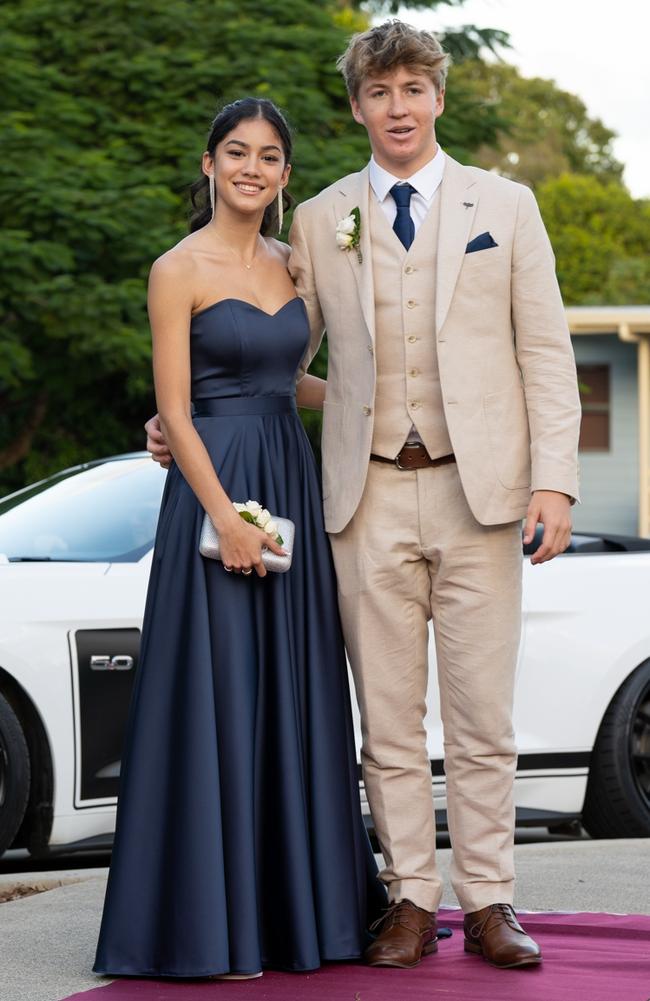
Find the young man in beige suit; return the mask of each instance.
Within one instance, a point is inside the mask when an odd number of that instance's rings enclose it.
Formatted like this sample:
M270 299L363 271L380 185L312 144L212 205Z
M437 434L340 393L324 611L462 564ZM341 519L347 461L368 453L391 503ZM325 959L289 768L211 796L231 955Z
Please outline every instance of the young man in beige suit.
M435 823L424 725L429 618L434 624L444 734L448 821L453 849L452 881L465 915L465 948L502 967L538 964L541 952L518 924L513 908L513 784L517 758L512 725L513 688L520 631L522 551L521 518L526 518L524 537L529 542L539 521L544 525L543 540L531 562L550 560L567 546L571 530L570 503L578 497L577 464L579 405L575 366L549 242L532 193L526 187L454 161L435 142L435 121L443 111L446 58L434 36L398 22L389 22L353 38L340 62L355 120L366 127L373 155L368 167L339 181L296 210L292 226L290 270L307 307L312 333L305 371L327 329L329 360L322 440L324 509L336 566L345 639L361 711L363 776L374 823L386 865L382 873L392 903L366 956L372 965L412 966L436 947L436 912L442 893L435 858Z
M570 503L578 497L577 466L579 407L575 366L549 243L533 195L526 187L452 160L436 144L435 123L443 110L446 58L434 36L393 20L353 38L341 62L355 120L367 128L373 156L366 168L337 182L296 210L291 233L291 270L309 316L312 338L302 369L306 371L327 328L329 361L323 428L323 487L325 516L337 570L341 615L361 713L363 774L373 820L386 865L381 874L392 902L366 955L370 964L410 967L436 948L436 912L443 892L435 858L435 820L424 725L429 619L434 625L444 734L448 821L453 848L452 882L465 914L465 948L502 968L538 964L541 952L518 924L513 908L513 783L517 758L512 726L512 705L521 608L521 518L525 518L524 540L531 541L538 521L544 524L543 540L531 562L540 564L561 552L570 540ZM148 446L164 461L166 451L153 421Z

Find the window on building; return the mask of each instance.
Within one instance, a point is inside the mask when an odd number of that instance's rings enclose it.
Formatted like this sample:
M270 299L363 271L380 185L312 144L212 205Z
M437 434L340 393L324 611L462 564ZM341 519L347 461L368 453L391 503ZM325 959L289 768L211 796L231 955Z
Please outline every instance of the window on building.
M610 365L577 365L582 411L582 417L579 444L580 451L608 451L610 447Z

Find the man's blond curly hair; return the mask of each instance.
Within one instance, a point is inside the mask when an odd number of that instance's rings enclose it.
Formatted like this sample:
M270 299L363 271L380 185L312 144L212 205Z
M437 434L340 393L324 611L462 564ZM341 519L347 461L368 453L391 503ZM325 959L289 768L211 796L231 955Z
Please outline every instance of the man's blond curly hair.
M380 76L394 71L404 65L431 78L438 94L444 90L449 59L436 37L430 32L418 29L401 21L394 19L353 36L346 50L337 61L337 67L343 75L349 95L356 99L363 80L371 76Z

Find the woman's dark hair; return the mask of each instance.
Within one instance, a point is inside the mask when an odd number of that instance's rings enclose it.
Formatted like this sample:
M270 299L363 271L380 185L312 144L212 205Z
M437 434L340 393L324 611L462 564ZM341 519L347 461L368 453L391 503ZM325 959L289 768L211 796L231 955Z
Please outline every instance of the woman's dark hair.
M213 157L217 146L241 121L261 118L268 122L276 132L281 142L287 164L291 163L292 149L292 135L285 117L272 101L262 98L246 97L228 104L220 111L212 122L206 148ZM190 192L193 211L190 217L190 231L193 232L205 226L212 218L209 193L209 180L203 173L200 178L192 184ZM278 231L278 221L277 198L266 208L260 228L261 235L276 235ZM288 210L293 204L293 199L284 188L283 193L283 210Z

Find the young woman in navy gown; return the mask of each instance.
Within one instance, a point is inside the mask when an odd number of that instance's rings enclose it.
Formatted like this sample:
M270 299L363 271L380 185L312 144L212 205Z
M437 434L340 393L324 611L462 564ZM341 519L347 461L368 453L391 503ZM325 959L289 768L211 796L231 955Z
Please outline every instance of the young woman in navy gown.
M307 317L286 269L288 248L272 238L291 168L291 137L284 118L270 101L247 98L226 107L213 122L193 200L198 209L188 235L152 265L149 292L155 390L162 428L173 454L161 507L144 619L140 659L124 753L114 849L95 966L96 973L161 977L256 977L267 967L306 972L326 961L358 958L364 949L366 929L385 902L361 816L346 664L338 616L335 578L323 523L318 472L295 404L321 409L326 383L308 375L296 385L296 374L310 338ZM252 499L296 525L291 567L287 574L267 573L261 561L262 545L281 551L261 529L242 520L232 504ZM223 562L202 558L197 547L205 510L220 533Z

